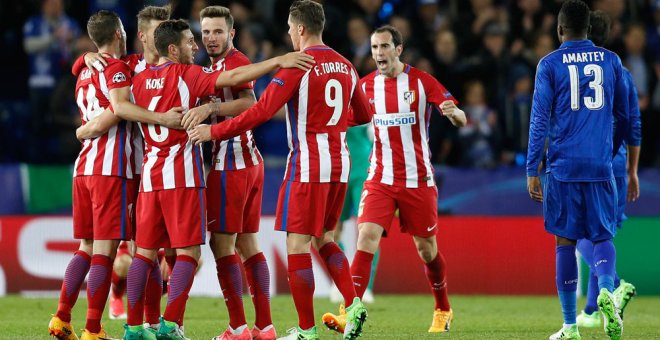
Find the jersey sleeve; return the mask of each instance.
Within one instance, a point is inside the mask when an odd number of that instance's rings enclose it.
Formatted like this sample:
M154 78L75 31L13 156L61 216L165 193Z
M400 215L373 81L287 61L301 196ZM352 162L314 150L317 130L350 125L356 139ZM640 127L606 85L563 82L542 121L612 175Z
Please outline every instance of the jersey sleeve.
M542 158L542 154L545 146L545 141L554 95L553 79L551 72L552 66L543 58L539 63L537 70L532 105L529 133L528 151L526 171L528 177L534 177L538 176L538 168Z
M79 75L86 66L84 59L85 55L88 53L86 52L82 54L75 60L75 61L72 66L71 73L76 77Z
M631 75L627 70L624 70L624 75L625 75L628 86L629 111L630 121L628 132L625 138L626 143L631 146L641 146L641 117L638 100L638 94Z
M613 149L613 157L618 151L622 142L628 133L630 117L629 108L629 84L625 77L623 67L620 58L612 52L614 57L613 66L615 74L615 81L613 107L614 122Z
M108 65L103 72L105 76L108 89L109 90L131 86L131 74L130 70L128 66L125 62L121 61L116 61L108 64Z
M294 94L299 88L299 84L305 72L297 69L290 68L288 69L282 69L277 72L265 90L258 102L249 109L238 116L232 119L224 121L211 127L212 140L224 140L241 134L269 120Z
M190 91L192 96L201 98L213 95L215 92L215 82L222 71L215 71L211 68L198 66L199 65L189 65L184 72L184 79L186 83L191 85Z
M425 90L429 90L426 94L428 102L435 105L439 112L441 112L439 105L443 102L449 100L453 101L458 106L458 100L454 98L450 91L445 88L442 84L433 77L423 72L421 78Z

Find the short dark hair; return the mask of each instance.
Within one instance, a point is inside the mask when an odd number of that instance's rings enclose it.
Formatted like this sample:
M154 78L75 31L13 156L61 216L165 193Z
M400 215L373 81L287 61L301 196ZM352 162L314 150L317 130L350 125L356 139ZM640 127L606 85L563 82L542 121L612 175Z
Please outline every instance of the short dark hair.
M590 13L591 30L589 35L589 39L597 46L603 46L608 38L611 26L611 19L604 11L598 10Z
M403 45L403 40L402 35L399 30L394 27L395 26L387 25L383 25L385 26L381 26L374 30L372 34L389 32L390 33L395 47L398 46Z
M88 34L97 47L100 47L112 42L115 31L120 30L121 24L119 16L114 12L106 10L100 10L90 17L87 23L87 28Z
M179 45L182 39L182 32L190 28L189 24L185 21L181 19L174 20L167 20L160 23L154 32L154 38L155 46L160 56L168 56L168 48L170 44Z
M323 32L325 23L325 17L322 5L311 0L295 0L289 8L289 14L292 20L293 21L304 26L311 34L320 34Z
M579 0L566 0L563 4L559 13L559 23L564 29L576 34L582 34L586 33L590 24L589 15L590 17L590 10L587 4Z
M200 20L206 18L225 18L229 30L233 29L234 19L232 15L229 8L222 6L208 6L200 11Z
M144 31L146 26L151 20L155 20L162 21L170 19L171 9L170 4L165 6L146 6L137 14L138 26L138 31Z

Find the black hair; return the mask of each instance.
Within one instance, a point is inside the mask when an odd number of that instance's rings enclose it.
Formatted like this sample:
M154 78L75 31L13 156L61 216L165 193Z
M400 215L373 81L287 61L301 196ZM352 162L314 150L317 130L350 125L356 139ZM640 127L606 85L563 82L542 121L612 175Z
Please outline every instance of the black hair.
M603 46L607 40L609 35L611 24L611 20L607 14L602 11L598 10L590 13L590 18L591 30L589 34L589 38L595 45L599 46Z
M590 10L587 4L578 0L566 0L563 4L559 13L559 18L558 18L560 26L569 33L573 35L582 35L587 33L590 23L589 16L590 18Z
M168 48L171 43L179 47L182 39L182 32L190 28L189 24L185 21L180 19L175 20L167 20L160 23L154 32L154 40L155 46L160 56L168 56Z

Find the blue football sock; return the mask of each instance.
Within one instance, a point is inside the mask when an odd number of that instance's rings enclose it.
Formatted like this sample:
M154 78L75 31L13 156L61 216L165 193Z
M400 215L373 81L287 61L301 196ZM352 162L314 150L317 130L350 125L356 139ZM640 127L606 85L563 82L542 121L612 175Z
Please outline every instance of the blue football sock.
M597 298L599 293L598 284L598 279L594 271L591 271L589 277L588 287L586 299L586 304L584 310L584 312L588 314L592 314L593 312L598 311Z
M612 240L604 240L606 241L595 242L593 255L594 257L594 265L598 279L598 284L599 290L604 288L611 292L614 290L614 278L616 274L615 268L616 264L616 251Z
M593 243L590 241L586 239L579 239L577 242L577 249L579 252L581 256L588 265L591 271L595 270L594 269L593 262Z
M577 303L576 299L577 283L578 279L577 260L575 254L576 247L571 245L556 246L556 283L560 302L564 319L564 324L576 324L576 307Z
M614 287L615 289L619 287L620 283L620 276L619 278L618 273L615 272L614 283Z

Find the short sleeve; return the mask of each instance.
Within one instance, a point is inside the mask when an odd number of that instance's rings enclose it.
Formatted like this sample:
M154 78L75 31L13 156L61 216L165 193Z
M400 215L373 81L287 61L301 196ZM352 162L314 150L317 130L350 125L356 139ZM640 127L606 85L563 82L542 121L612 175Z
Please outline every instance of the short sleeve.
M108 89L109 90L131 86L131 74L130 70L128 66L125 62L121 61L116 61L109 64L103 72L104 76L106 77L106 81Z
M197 97L201 98L213 95L215 92L215 84L217 79L221 72L222 71L215 71L209 67L203 67L196 65L188 65L183 73L184 81L191 87L190 91L192 97Z
M456 100L449 90L448 90L438 81L433 77L425 73L421 72L420 78L425 89L428 102L434 104L438 106L443 102L449 100L453 101L456 104L458 104L458 100Z

